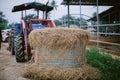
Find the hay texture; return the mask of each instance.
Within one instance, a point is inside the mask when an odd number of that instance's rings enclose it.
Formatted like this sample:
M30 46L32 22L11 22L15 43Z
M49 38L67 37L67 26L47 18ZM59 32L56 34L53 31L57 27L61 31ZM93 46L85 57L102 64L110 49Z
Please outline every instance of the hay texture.
M82 66L85 62L85 49L87 42L89 38L89 33L84 30L71 28L45 28L47 29L39 30L34 30L30 33L29 38L30 45L35 51L35 56L34 54L35 62L35 63L40 64L46 64L55 65L63 67L78 67Z
M82 68L62 68L54 66L47 66L31 65L27 65L22 75L23 77L28 78L32 80L97 80L98 78L98 70L89 66L87 66L87 65Z

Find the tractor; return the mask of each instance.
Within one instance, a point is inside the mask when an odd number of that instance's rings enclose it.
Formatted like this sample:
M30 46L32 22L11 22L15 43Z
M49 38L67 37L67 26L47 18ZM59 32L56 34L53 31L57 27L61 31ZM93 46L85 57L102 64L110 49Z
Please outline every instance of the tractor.
M22 15L21 21L20 23L16 23L14 27L11 29L9 43L9 49L14 56L15 54L16 60L16 62L23 62L28 61L30 60L32 55L31 50L31 48L29 44L29 39L28 37L30 32L37 29L43 29L47 27L53 28L56 27L53 21L52 20L48 20L47 17L47 13L51 11L52 9L53 11L53 7L49 6L48 7L48 3L44 4L36 2L28 2L30 3L26 3L19 5L13 7L12 12L14 12L21 11L21 15ZM25 13L25 17L26 15L26 10L28 10L29 9L35 9L37 12L37 18L33 18L27 19L24 18L24 11ZM39 19L39 10L43 12L43 19Z

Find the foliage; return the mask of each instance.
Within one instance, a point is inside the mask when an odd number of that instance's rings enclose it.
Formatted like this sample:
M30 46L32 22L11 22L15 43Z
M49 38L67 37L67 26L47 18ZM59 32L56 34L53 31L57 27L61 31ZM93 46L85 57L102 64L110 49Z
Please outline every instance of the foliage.
M83 18L81 16L81 19L79 18L76 19L76 21L79 21L78 25L85 26L87 26L87 21ZM80 23L80 21L81 21L81 22Z
M92 15L92 17L95 17L97 14L95 11Z
M54 21L56 25L57 26L63 25L61 24L63 23L58 20L54 20Z
M33 14L29 14L25 16L24 19L36 18L37 18L37 15Z
M11 27L10 26L9 27L8 22L5 18L5 14L4 16L3 12L0 11L0 27L3 31L3 29L7 29Z
M52 0L51 4L50 2L51 7L52 5L54 9L57 10L58 5L57 4L55 1L56 0Z
M113 59L110 55L106 54L103 52L101 52L96 49L90 49L92 50L87 50L86 55L87 59L87 63L88 63L94 67L98 68L99 70L100 76L100 80L120 80L120 76L119 78L120 74L120 61L116 59Z
M11 28L10 27L7 23L0 23L0 27L2 30L7 29Z
M75 17L70 15L69 18L69 24L71 25L75 25L79 27L80 25L81 24L81 26L87 26L87 21L83 18L79 19L81 18L77 18ZM62 16L59 20L54 20L58 22L59 21L60 24L61 22L61 26L63 22L65 26L66 24L67 26L68 20L67 22L68 16L69 15L66 15ZM56 25L59 25L57 22ZM81 20L81 23L80 22Z
M54 16L55 18L55 9L56 11L58 6L56 1L55 0L51 0L53 1L49 4L53 7L53 11L54 13L53 12ZM50 13L50 12L49 11L49 13ZM49 18L50 18L50 17L49 16Z

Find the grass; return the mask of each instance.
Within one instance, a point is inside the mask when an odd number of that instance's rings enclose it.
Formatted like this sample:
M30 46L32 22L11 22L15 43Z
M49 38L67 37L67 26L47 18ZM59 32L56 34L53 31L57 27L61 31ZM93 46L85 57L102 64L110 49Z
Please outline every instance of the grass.
M101 52L96 49L91 49L86 51L87 63L94 67L98 68L99 70L100 76L99 80L120 80L120 61L116 59L114 59L109 55L104 52Z

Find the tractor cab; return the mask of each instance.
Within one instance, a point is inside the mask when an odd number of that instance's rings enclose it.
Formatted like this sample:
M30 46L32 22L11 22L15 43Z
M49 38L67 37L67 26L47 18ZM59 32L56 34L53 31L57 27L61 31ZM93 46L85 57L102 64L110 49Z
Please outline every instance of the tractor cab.
M37 29L44 29L45 27L49 28L53 28L56 27L53 21L51 20L38 19L30 19L30 26L32 26L30 29L30 31Z
M39 29L43 29L47 27L52 28L56 27L53 21L52 20L48 20L47 17L48 12L49 12L54 9L52 8L54 7L48 6L48 2L45 4L40 3L36 2L28 2L30 3L26 3L19 5L13 7L12 12L16 12L21 11L21 23L18 23L16 24L14 29L12 29L11 34L13 34L9 37L11 37L9 43L10 50L13 55L15 54L16 58L16 62L22 62L30 60L31 58L32 53L31 52L31 48L29 44L29 37L28 37L30 32L33 30ZM37 18L24 18L25 15L26 17L26 10L30 10L28 9L35 9L35 10L37 13ZM43 19L39 19L39 11L42 11L43 13Z

